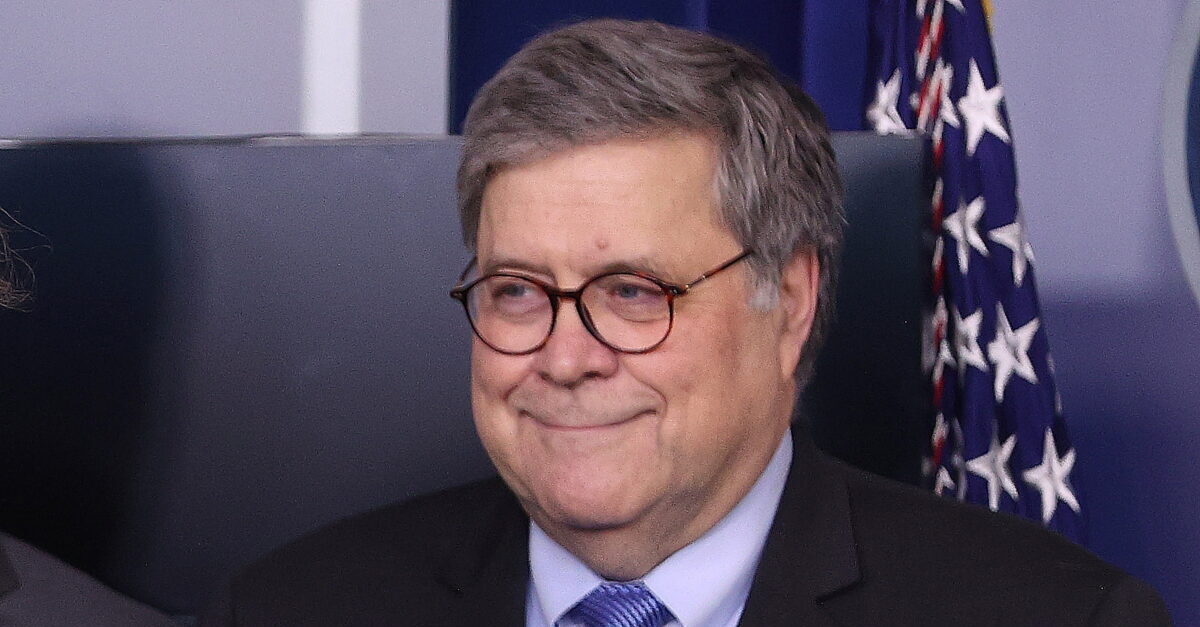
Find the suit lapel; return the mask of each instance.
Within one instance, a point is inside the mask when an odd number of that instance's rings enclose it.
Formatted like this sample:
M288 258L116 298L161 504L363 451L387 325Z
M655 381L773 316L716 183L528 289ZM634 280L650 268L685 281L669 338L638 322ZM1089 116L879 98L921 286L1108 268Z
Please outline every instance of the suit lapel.
M739 627L764 627L778 625L837 625L836 621L820 606L821 601L857 583L861 577L851 519L850 504L845 479L803 434L794 434L795 448L788 479L757 570Z
M528 556L528 520L514 496L497 479L498 489L504 491L496 507L484 515L492 519L481 523L482 532L479 537L469 539L447 549L446 559L437 578L456 598L453 613L444 624L466 626L489 625L518 627L525 625L525 604L529 577Z

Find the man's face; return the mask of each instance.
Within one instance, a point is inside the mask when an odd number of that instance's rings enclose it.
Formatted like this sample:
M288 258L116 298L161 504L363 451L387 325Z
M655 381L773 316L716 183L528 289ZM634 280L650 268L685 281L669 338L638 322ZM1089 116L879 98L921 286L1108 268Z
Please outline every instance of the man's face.
M674 328L661 346L646 354L621 354L600 343L585 329L572 302L564 302L549 342L532 354L515 356L498 353L475 339L472 360L472 399L477 430L494 463L531 516L552 536L592 530L643 528L650 533L694 539L723 516L756 480L789 425L795 349L780 349L785 323L780 308L765 313L749 308L749 267L742 262L704 282L676 301ZM742 251L732 235L716 221L713 142L703 136L678 134L650 139L623 139L571 149L531 163L506 168L494 176L484 192L477 250L480 272L513 271L571 290L595 275L616 269L633 269L682 285Z

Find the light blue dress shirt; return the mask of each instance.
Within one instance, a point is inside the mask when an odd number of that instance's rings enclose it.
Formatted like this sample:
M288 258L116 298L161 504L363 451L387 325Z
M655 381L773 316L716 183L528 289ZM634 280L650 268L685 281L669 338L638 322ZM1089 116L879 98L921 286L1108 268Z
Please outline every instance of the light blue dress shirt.
M643 582L668 608L675 617L666 627L735 627L742 613L761 554L785 484L793 452L790 434L785 434L763 473L739 503L711 529L699 538L670 556L646 575ZM604 580L573 555L553 540L531 520L529 544L531 576L527 593L526 627L576 627L574 622L562 615Z

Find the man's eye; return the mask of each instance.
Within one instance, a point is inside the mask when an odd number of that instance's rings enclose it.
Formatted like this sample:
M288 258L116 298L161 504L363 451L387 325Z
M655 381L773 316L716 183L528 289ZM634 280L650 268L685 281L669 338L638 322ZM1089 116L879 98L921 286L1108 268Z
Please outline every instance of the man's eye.
M654 298L661 295L661 290L654 288L642 283L626 282L621 282L610 287L610 295L618 299L631 301L641 299Z
M492 297L496 299L511 300L518 300L532 297L536 291L531 284L523 281L513 281L509 282L504 282L492 287Z
M551 303L539 286L529 281L513 277L493 277L488 279L480 306L484 311L495 313L511 319L518 316L527 316L540 313L549 308Z
M659 320L668 310L667 297L658 285L646 279L631 275L615 275L598 282L598 302L589 302L588 305L603 310L609 311L626 320L633 321Z

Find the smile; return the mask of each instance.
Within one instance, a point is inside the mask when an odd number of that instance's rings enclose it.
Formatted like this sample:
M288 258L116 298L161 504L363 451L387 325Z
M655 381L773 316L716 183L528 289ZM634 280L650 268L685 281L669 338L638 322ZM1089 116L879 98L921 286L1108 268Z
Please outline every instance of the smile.
M535 414L527 410L519 410L518 415L523 418L531 420L540 427L551 430L577 433L610 429L626 425L642 418L658 414L657 410L649 409L627 413L617 413L615 418L598 420L590 417L567 417L562 414Z

